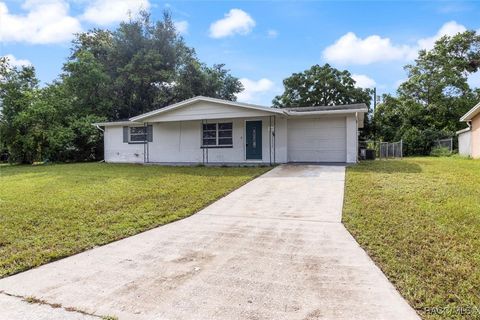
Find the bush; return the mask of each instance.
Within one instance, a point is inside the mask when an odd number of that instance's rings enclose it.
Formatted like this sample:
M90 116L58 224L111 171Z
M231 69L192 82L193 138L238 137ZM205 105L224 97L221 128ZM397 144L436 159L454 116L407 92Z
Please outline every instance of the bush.
M452 153L451 152L449 148L445 147L434 147L431 152L430 154L431 156L440 157L451 156Z

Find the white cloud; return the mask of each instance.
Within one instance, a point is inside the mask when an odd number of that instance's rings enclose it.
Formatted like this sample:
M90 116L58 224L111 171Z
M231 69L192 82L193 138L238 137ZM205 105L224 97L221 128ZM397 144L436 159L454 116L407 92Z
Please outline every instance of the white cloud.
M133 17L138 14L141 10L148 10L150 7L150 2L147 0L95 0L87 6L84 13L81 18L89 22L100 25L109 25L118 22L128 20L131 16Z
M445 23L439 30L436 35L435 35L431 37L420 39L417 43L419 48L422 49L431 50L434 46L435 42L443 36L447 35L448 36L453 36L459 33L463 32L467 30L465 26L461 25L454 21L450 21L450 22Z
M267 78L263 78L257 81L246 78L241 78L240 81L244 86L244 90L237 95L238 100L244 102L248 102L252 103L258 101L262 95L271 92L274 88L274 82Z
M27 0L22 4L22 8L26 11L26 15L11 14L5 2L0 2L0 42L26 42L36 44L61 43L72 39L73 33L81 32L81 26L79 20L69 15L69 6L64 0Z
M275 29L271 29L267 31L267 34L269 38L276 38L278 35L278 31L274 30Z
M8 55L3 56L7 58L10 65L15 67L28 66L33 64L28 60L26 59L18 59L14 56L11 54L6 54Z
M434 36L420 39L414 45L400 44L393 44L389 38L383 38L378 35L372 35L362 39L352 32L347 33L341 37L333 44L327 47L323 52L323 56L326 61L345 65L352 64L366 65L377 62L396 61L400 60L403 61L413 60L417 55L420 49L425 49L429 50L433 48L435 41L445 35L452 36L467 29L454 21L451 21L444 24Z
M349 32L336 41L334 44L326 48L323 52L323 57L330 62L344 64L362 64L360 65L370 64L374 62L379 62L404 59L411 54L411 48L405 45L401 46L393 45L389 38L383 38L377 35L368 36L367 38L363 39L356 36L353 32Z
M186 34L188 33L188 29L189 25L188 21L184 20L182 21L178 21L174 22L175 27L178 33L182 34Z
M352 74L352 78L354 79L356 83L356 87L365 88L371 88L375 86L376 84L375 80L365 75L359 74Z
M14 56L11 54L9 54L5 56L8 60L10 65L18 67L25 66L30 66L33 64L27 59L18 59Z
M234 35L235 34L245 35L251 32L256 23L250 15L244 11L240 9L231 9L225 16L224 18L217 21L211 24L210 29L210 37L216 38L220 38Z

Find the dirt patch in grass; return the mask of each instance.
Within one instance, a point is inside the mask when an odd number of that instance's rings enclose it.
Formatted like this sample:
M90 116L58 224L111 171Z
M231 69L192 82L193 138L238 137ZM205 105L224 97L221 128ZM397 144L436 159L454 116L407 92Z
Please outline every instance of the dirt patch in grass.
M150 229L188 216L268 170L266 167L175 167L85 163L39 166L1 166L0 171L0 278L15 273Z
M347 170L345 203L343 217L344 223L360 244L365 249L414 308L426 319L480 319L480 161L452 157L448 158L409 158L401 160L364 162Z

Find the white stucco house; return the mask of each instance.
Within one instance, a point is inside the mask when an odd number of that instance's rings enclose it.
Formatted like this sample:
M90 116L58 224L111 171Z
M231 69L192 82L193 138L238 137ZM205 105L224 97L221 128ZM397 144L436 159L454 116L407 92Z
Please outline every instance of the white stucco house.
M127 121L98 123L93 124L104 131L104 154L106 162L117 163L203 164L274 164L292 162L326 162L355 163L357 159L358 129L362 128L367 107L363 104L281 109L198 96L163 108L133 117Z

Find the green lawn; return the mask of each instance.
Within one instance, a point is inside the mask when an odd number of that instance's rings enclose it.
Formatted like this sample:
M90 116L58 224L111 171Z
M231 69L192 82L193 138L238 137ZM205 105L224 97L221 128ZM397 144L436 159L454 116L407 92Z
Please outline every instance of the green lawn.
M42 166L0 166L0 278L24 270L103 244L188 216L255 177L269 170L269 168L168 167L112 164L85 163L81 164L46 165Z
M351 233L415 309L426 319L480 319L480 161L454 158L409 158L398 160L364 162L347 170L346 193L344 212L344 222Z

